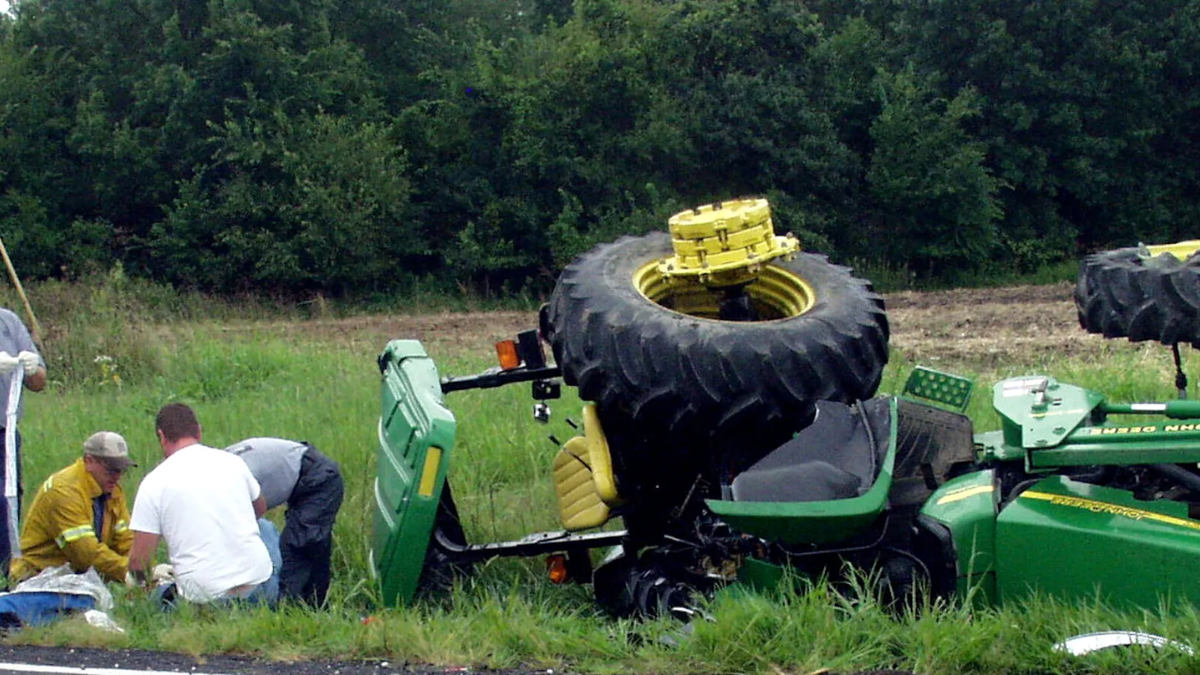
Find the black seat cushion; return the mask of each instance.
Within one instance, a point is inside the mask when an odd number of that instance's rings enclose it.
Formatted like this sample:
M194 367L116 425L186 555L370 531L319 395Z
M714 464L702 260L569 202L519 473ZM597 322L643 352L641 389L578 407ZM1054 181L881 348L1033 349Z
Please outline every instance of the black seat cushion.
M841 403L822 401L817 404L817 413L813 422L795 436L737 476L731 484L734 501L823 501L856 497L865 493L874 483L888 448L891 422L889 399L879 398L860 403L853 407Z

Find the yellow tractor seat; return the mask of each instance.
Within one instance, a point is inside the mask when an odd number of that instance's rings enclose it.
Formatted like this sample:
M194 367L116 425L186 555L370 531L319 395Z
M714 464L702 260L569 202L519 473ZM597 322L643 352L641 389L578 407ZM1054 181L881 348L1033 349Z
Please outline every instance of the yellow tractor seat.
M553 461L554 481L559 504L561 522L566 530L574 531L598 527L610 520L610 506L617 506L621 504L612 470L611 455L593 404L586 404L583 409L584 435L570 438L555 456Z

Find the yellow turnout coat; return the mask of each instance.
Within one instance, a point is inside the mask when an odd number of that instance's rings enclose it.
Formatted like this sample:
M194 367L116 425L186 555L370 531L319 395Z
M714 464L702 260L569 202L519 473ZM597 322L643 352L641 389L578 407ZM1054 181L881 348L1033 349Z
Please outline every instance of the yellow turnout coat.
M21 556L13 559L10 568L10 586L47 568L69 563L76 572L82 572L93 566L108 581L124 583L133 536L129 526L130 515L121 486L117 485L109 496L104 508L102 532L98 538L94 526L94 499L102 493L101 487L85 468L84 460L80 458L71 465L50 476L35 495L20 536Z

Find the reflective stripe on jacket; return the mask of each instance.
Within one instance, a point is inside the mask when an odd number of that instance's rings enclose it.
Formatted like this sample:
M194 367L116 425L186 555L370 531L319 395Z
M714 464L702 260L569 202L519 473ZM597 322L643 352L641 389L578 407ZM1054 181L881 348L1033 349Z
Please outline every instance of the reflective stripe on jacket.
M128 525L130 516L121 485L116 486L106 502L102 530L102 540L98 540L94 528L94 499L102 493L101 487L86 469L81 457L71 465L50 476L37 492L27 514L20 540L22 555L13 559L10 568L10 584L33 576L43 569L69 563L77 573L93 566L108 581L123 582L128 568L128 557L133 537Z

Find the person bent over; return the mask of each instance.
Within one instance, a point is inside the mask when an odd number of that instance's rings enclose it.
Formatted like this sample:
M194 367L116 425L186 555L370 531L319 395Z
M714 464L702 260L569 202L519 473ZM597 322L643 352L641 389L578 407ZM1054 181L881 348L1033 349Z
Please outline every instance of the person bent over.
M308 443L264 437L248 439L227 447L226 451L242 458L260 485L268 509L287 504L286 521L281 536L280 548L282 563L280 575L280 598L305 602L318 607L324 605L331 578L332 529L343 498L344 485L339 465Z
M274 604L278 595L278 533L271 522L259 519L267 509L259 485L242 460L219 449L201 445L201 428L192 408L176 403L163 406L156 418L156 431L165 459L142 480L134 504L130 528L134 531L129 570L142 581L149 575L160 538L166 542L175 585L163 587L166 594L173 593L192 603L239 599Z
M69 563L77 574L93 567L108 582L125 582L133 536L129 526L130 516L120 479L129 468L138 465L130 459L126 441L117 433L101 430L84 441L82 458L48 477L35 495L20 536L21 553L11 561L10 582L17 583L34 576L45 569Z

